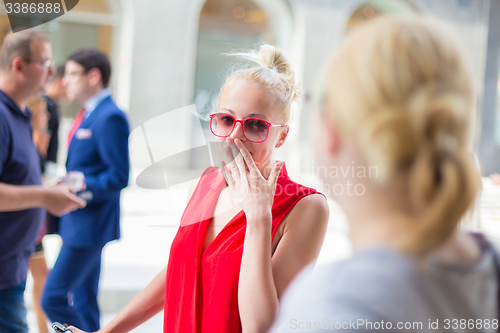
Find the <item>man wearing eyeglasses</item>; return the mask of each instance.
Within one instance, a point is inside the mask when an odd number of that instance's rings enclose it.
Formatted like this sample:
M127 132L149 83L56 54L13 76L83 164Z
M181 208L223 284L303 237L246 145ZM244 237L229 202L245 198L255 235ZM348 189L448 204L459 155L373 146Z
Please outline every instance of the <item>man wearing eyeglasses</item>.
M111 72L109 61L103 53L90 48L73 54L66 63L63 81L67 99L80 103L83 107L77 115L68 138L68 154L66 166L68 172L79 171L84 173L86 186L87 208L64 215L60 221L59 232L64 242L57 260L47 280L42 301L42 306L51 321L62 322L77 326L89 332L99 331L99 311L97 299L102 250L106 243L120 237L120 191L128 185L129 169L129 157L128 142L129 128L126 116L113 102L108 85Z
M43 34L30 29L21 32L11 33L5 37L0 53L0 332L8 332L23 333L28 332L24 294L29 258L35 247L35 241L46 215L45 209L55 215L61 215L85 206L87 202L75 196L70 187L62 184L51 188L41 187L41 176L39 156L32 140L31 114L27 106L28 101L40 95L54 72L50 40Z

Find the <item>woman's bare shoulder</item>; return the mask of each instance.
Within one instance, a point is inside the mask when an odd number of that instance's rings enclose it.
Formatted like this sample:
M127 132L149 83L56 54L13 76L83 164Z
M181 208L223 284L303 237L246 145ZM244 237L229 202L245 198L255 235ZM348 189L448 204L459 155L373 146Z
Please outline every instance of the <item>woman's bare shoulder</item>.
M314 226L317 227L318 223L326 225L328 221L329 211L327 200L324 195L317 193L313 193L300 199L294 206L283 222L285 222L284 229L284 233L291 228L299 227L298 228Z

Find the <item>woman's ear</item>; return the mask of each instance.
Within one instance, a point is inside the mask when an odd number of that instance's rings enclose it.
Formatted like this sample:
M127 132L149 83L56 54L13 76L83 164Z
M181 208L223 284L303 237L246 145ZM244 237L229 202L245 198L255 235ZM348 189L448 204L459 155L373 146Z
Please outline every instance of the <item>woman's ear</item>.
M100 70L96 68L93 68L89 70L88 74L87 74L90 80L90 84L93 86L98 85L101 80L102 76Z
M276 144L275 148L277 148L281 147L284 143L287 137L289 131L289 127L290 126L286 125L285 129L281 131L279 138Z
M16 57L12 60L11 67L14 72L18 73L22 72L24 67L22 58L20 57Z

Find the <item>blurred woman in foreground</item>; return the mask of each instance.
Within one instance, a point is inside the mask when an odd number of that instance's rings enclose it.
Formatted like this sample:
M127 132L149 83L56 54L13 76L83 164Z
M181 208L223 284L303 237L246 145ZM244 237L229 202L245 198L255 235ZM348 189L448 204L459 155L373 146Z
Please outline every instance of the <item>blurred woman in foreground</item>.
M382 17L357 30L329 63L324 86L324 102L321 115L323 134L319 143L319 165L343 167L357 166L356 173L349 172L345 179L322 177L327 186L324 190L338 201L347 215L354 254L350 259L324 267L311 277L301 276L285 295L279 319L275 327L281 326L280 332L294 332L301 329L318 332L328 329L366 331L496 331L498 327L498 289L495 248L480 235L461 232L458 228L461 218L474 201L480 185L480 177L474 166L473 157L468 148L475 98L471 84L472 80L457 42L436 22L423 18L408 18ZM347 182L362 184L355 195L333 195Z

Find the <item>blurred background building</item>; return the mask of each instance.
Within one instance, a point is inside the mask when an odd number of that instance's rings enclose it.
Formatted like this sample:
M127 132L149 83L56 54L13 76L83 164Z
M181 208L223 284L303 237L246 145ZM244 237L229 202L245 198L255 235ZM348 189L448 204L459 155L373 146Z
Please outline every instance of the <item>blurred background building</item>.
M216 105L219 88L235 64L235 58L226 54L255 49L260 42L272 43L282 48L291 61L302 84L303 96L300 107L295 108L289 136L278 157L285 161L293 179L309 185L313 149L311 139L313 120L320 94L317 88L325 61L356 27L382 14L411 15L423 13L444 20L462 42L469 59L477 92L477 121L471 125L477 139L470 146L478 155L484 176L500 170L500 84L499 73L500 51L500 1L494 0L171 0L80 0L74 9L55 20L36 27L50 36L53 42L53 56L56 64L61 64L73 52L81 48L98 47L111 58L113 69L110 85L117 103L129 114L133 131L131 138L131 153L133 171L130 187L124 191L122 209L123 219L122 240L107 246L104 252L101 303L107 322L117 312L166 265L171 242L178 227L187 194L186 182L195 170L207 167L210 163L207 143L213 141L206 122L196 115L205 115ZM330 201L331 220L319 262L343 258L349 253L346 225L340 210ZM485 179L484 191L479 201L477 216L481 215L481 229L500 238L500 190ZM78 109L77 105L62 105L61 141L66 139L72 119ZM57 236L49 236L44 240L49 264L53 263L57 254ZM0 44L10 27L3 4L0 8ZM161 316L157 316L152 325L134 332L161 332ZM65 151L61 148L59 160L62 169L65 161Z

